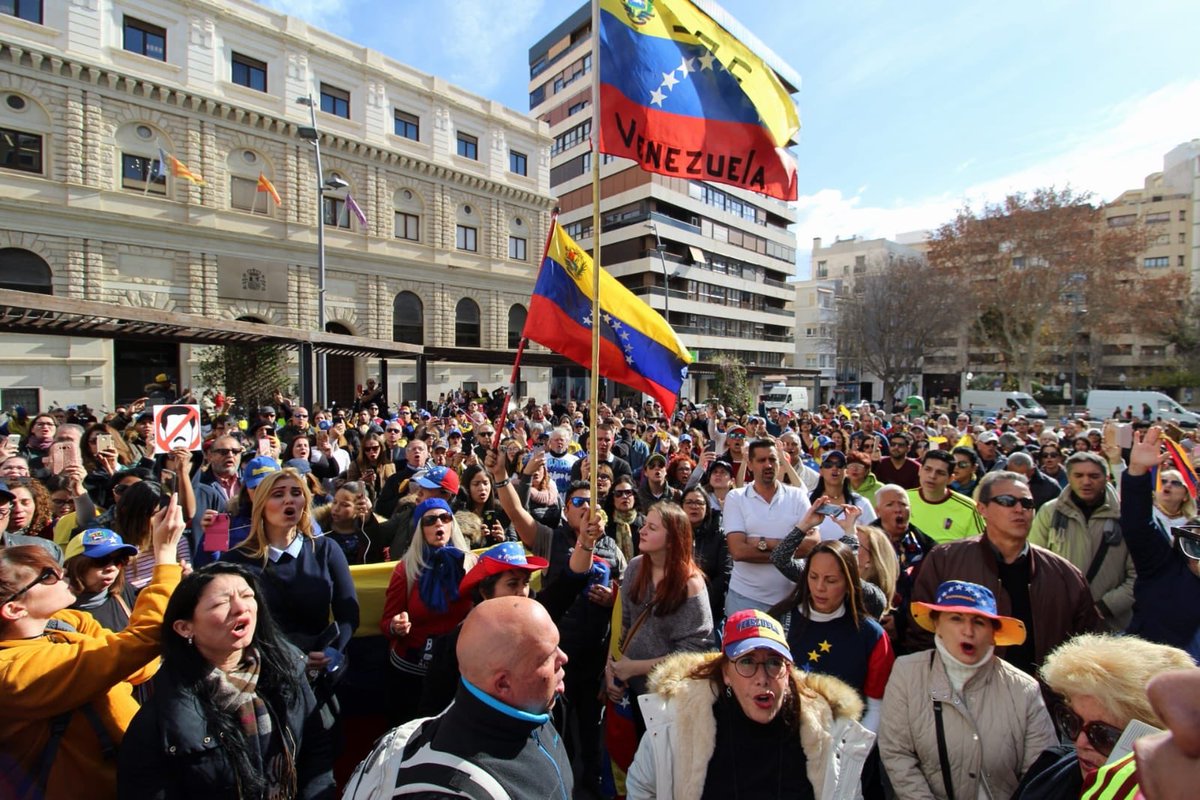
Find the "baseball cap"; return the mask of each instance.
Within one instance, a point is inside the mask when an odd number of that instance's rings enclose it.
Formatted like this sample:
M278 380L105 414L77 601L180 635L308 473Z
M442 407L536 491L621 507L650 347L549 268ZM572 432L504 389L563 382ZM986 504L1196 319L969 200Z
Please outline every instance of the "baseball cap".
M154 413L151 411L143 411L137 416L135 421L139 423L146 421L152 421L154 418Z
M15 499L15 495L8 489L7 485L4 481L0 481L0 502L10 502Z
M777 620L765 613L756 609L747 609L733 614L727 618L722 637L722 648L728 659L736 659L747 653L757 649L769 649L791 661L793 658L781 625Z
M646 461L644 466L649 467L655 462L658 462L665 466L666 464L666 459L664 455L660 453L653 453Z
M743 436L747 433L746 428L740 425L734 425L726 430L726 434L727 436L736 434L741 433Z
M998 435L991 431L986 431L975 437L975 441L979 443L997 443L999 439Z
M723 460L716 460L711 463L708 470L710 474L715 470L720 469L724 470L732 476L734 472L732 465L729 461Z
M281 470L280 464L273 458L264 455L257 456L249 461L243 469L242 480L245 486L250 489L256 488L267 475Z
M64 561L80 555L95 559L102 558L115 553L122 553L132 557L138 554L138 547L125 543L120 535L108 528L89 528L71 539L64 550Z
M523 546L518 542L504 542L493 547L481 554L475 566L463 577L459 587L460 595L466 596L478 584L488 577L512 570L525 571L531 573L548 568L548 560L534 556L526 556Z
M416 473L413 479L418 485L427 489L438 489L455 494L459 491L460 485L457 473L445 466L433 466Z

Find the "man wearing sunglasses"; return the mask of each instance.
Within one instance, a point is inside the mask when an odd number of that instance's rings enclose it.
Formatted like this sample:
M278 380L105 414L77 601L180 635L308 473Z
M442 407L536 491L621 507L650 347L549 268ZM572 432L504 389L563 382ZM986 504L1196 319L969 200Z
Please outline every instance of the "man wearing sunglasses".
M1123 631L1130 622L1133 604L1133 586L1137 576L1127 546L1121 533L1119 500L1115 487L1108 483L1107 466L1103 458L1092 452L1076 452L1066 462L1068 485L1057 498L1041 507L1035 516L1029 538L1030 543L1046 548L1070 561L1083 573L1091 588L1092 596L1106 624L1114 631Z
M997 649L998 655L1034 677L1049 652L1076 634L1105 630L1083 574L1069 561L1028 541L1034 513L1034 503L1024 476L1007 470L985 474L978 489L977 509L985 524L983 534L937 546L924 559L913 592L913 601L932 602L941 583L947 580L969 581L995 589L998 613L1020 619L1031 633L1023 644ZM909 653L932 647L932 636L910 619L905 643Z

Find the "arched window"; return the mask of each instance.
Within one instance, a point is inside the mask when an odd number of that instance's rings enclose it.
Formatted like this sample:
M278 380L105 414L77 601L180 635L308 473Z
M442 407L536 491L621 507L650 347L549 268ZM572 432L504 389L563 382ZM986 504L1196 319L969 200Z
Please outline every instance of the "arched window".
M455 347L481 347L480 312L478 304L469 298L464 298L458 302L456 309L455 334Z
M527 315L527 311L525 307L519 304L515 304L510 309L508 315L508 348L515 349L518 347L526 321Z
M2 248L0 252L0 288L48 295L53 294L52 285L52 271L48 264L37 254L21 248Z
M345 325L338 322L331 321L326 323L326 332L334 334L351 336L355 334Z
M415 293L404 291L395 296L393 307L393 340L402 343L418 345L424 345L423 326L423 305L419 297Z

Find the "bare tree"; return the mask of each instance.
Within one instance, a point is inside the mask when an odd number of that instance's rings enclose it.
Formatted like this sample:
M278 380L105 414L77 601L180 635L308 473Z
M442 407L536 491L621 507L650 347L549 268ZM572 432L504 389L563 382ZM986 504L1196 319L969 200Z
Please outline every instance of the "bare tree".
M1016 378L1021 391L1030 392L1035 374L1043 369L1048 355L1072 336L1070 308L1086 307L1088 332L1102 333L1131 325L1124 299L1137 283L1135 255L1143 246L1144 234L1140 227L1112 228L1106 226L1101 206L1091 204L1090 194L1052 188L1011 195L1002 203L986 205L977 213L967 206L934 234L929 255L931 265L953 278L958 286L959 316L970 320L973 342L995 350L1007 371Z
M921 375L923 358L936 348L935 342L959 326L960 298L949 275L931 268L918 258L902 258L885 267L874 263L866 274L857 277L852 286L838 299L837 345L839 358L855 363L882 380L884 405L889 407L898 387Z

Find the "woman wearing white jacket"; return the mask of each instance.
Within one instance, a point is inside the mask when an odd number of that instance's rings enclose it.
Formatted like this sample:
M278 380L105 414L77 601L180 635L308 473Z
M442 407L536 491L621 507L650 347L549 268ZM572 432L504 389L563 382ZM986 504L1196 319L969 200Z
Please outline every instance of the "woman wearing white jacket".
M907 800L1007 800L1013 793L1025 773L1044 751L1058 742L1037 681L994 655L994 646L1020 645L1027 635L1022 621L997 614L994 594L984 586L962 581L947 581L940 585L934 603L912 602L913 619L922 627L935 633L936 649L905 655L896 661L884 694L879 739L881 758L896 796Z
M807 800L853 800L858 797L861 770L875 737L857 722L863 703L854 690L835 678L796 671L781 625L763 612L750 609L729 616L724 629L722 653L678 654L661 663L650 675L650 692L638 698L647 727L627 776L626 789L629 800L780 797Z

